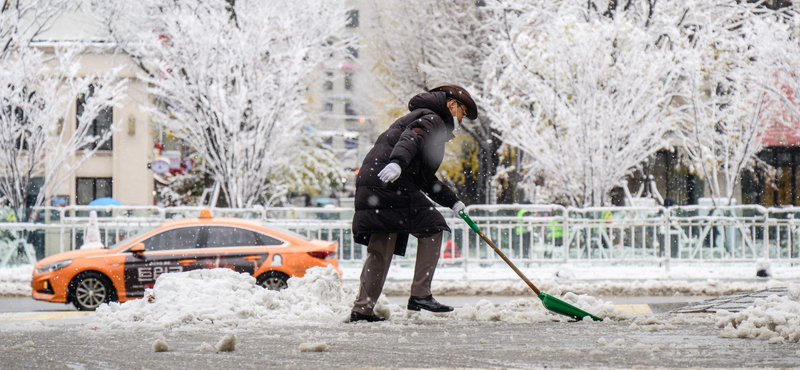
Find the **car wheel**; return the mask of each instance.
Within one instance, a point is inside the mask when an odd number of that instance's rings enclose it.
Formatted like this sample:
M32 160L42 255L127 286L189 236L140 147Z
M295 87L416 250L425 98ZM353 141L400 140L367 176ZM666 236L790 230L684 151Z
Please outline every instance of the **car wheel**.
M111 282L105 275L95 272L85 272L78 275L70 284L71 301L76 308L81 311L93 311L102 304L114 300L116 295Z
M271 290L282 290L288 287L287 283L289 276L283 273L276 271L268 271L257 278L257 284L262 287Z

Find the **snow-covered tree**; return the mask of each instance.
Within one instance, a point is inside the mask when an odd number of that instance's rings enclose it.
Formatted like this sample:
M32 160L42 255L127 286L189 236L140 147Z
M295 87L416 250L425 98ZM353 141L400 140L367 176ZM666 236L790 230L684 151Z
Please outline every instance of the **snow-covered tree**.
M164 207L181 206L196 206L201 204L201 197L203 196L206 185L205 181L206 173L202 160L197 153L183 153L190 166L182 166L180 171L172 172L168 172L156 178L155 190L157 193L157 205Z
M79 45L57 45L52 53L46 52L35 45L38 36L49 29L55 19L70 10L71 1L53 0L5 0L0 3L0 191L10 207L25 208L32 177L43 176L44 182L32 206L40 206L110 137L116 124L112 122L109 130L98 137L90 130L94 121L103 110L119 105L124 96L125 81L115 79L116 69L100 75L78 75L79 59L85 50ZM79 97L83 97L75 130L65 127L65 122L71 122L69 113Z
M793 108L793 104L786 104L785 96L778 88L782 77L791 74L792 54L795 58L799 47L796 37L792 37L791 26L781 14L757 4L741 3L718 0L688 3L686 27L682 29L680 48L682 72L686 77L681 92L687 103L683 108L685 116L678 131L683 142L683 147L694 167L694 171L707 181L712 198L732 199L743 170L752 166L758 153L763 147L764 134L771 124L785 121L778 116Z
M671 111L680 77L676 59L669 38L675 33L665 24L679 25L680 11L664 10L655 17L650 2L638 2L633 5L612 7L584 1L487 1L487 8L501 28L493 42L495 50L484 71L487 109L503 141L524 151L524 172L527 180L544 186L545 201L554 201L577 206L610 205L610 192L614 187L625 186L627 177L645 160L666 145L664 137L673 125L674 116Z
M775 70L771 79L761 85L771 93L766 96L765 110L768 116L774 119L774 123L783 126L792 131L800 131L800 67L800 1L794 1L772 11L765 9L757 9L758 16L762 22L760 24L767 27L758 31L766 39L766 43L759 43L762 53L767 53L772 66Z
M487 16L481 3L473 0L409 0L405 1L373 1L372 6L377 18L373 34L367 40L376 54L372 69L380 87L388 92L393 101L390 105L400 107L399 112L404 112L407 102L412 96L443 84L455 84L467 88L482 110L483 83L480 74L483 63L491 52L489 33L493 33L495 23L485 22ZM448 146L449 156L457 160L442 164L448 178L455 183L463 199L469 203L493 203L495 199L490 199L492 181L497 173L502 142L496 139L489 118L481 112L477 120L464 119L460 127L472 140L459 139L459 144Z
M339 36L346 23L346 9L342 0L287 0L269 1L247 0L190 0L158 1L96 0L92 4L107 34L142 70L140 78L149 85L148 90L154 102L149 109L154 121L191 147L201 156L206 169L220 185L229 206L245 207L273 199L285 191L302 187L321 188L342 177L336 160L329 151L322 150L306 111L307 89L320 63L335 54L344 55L349 42Z

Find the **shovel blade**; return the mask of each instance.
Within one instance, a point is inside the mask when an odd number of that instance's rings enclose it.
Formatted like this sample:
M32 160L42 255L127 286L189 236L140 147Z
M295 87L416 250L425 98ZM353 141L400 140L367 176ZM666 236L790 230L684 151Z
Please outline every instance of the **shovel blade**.
M591 317L595 321L602 321L602 319L557 298L542 291L538 296L542 302L545 308L553 312L580 320L587 316Z

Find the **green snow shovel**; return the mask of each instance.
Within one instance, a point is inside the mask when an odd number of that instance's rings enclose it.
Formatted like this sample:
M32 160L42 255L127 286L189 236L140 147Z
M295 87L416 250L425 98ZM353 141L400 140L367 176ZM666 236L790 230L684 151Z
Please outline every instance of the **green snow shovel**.
M594 321L602 321L602 319L567 303L553 296L539 290L505 255L479 228L462 209L458 214L470 227L474 231L487 243L491 246L494 250L517 274L537 295L543 303L544 307L553 312L573 318L577 320L581 320L587 316L591 317Z

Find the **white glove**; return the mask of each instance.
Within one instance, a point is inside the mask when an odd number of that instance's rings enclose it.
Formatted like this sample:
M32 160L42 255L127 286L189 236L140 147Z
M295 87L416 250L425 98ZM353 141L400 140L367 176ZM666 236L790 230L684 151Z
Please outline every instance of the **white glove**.
M396 181L400 176L402 171L400 167L397 163L391 162L393 163L388 164L384 169L380 171L378 175L381 180L385 183L390 183Z
M457 201L453 206L451 209L452 209L455 214L457 214L462 210L464 210L466 206L465 205L463 202L459 201Z

